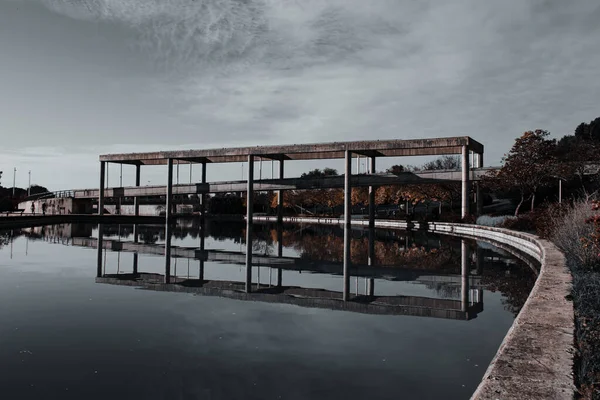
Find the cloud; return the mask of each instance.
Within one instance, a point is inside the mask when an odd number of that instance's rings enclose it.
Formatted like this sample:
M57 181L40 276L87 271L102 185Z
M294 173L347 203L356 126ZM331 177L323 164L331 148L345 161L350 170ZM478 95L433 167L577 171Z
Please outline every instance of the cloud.
M595 0L564 2L553 0L488 2L461 0L451 2L382 0L375 1L347 0L39 0L54 11L82 21L98 21L125 26L133 32L129 40L141 52L149 55L157 69L165 72L152 88L154 95L167 97L178 108L172 117L184 130L178 138L179 142L198 143L196 135L222 146L379 138L413 138L470 135L487 145L488 161L496 163L521 131L544 127L559 135L571 132L578 122L596 117L598 51L600 6ZM168 147L175 147L167 136ZM136 138L127 142L144 141Z

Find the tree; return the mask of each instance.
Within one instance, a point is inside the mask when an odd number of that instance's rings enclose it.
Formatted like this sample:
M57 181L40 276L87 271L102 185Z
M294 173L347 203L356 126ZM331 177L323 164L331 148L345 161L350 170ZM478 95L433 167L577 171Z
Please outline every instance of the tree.
M531 209L534 208L536 194L538 189L549 184L556 173L556 169L554 165L556 148L556 141L548 139L549 131L539 130L533 131L527 131L521 137L517 138L509 153L504 156L501 169L496 172L484 177L482 183L488 187L495 189L515 189L519 191L520 200L515 211L517 217L524 200L531 199Z
M393 165L386 170L387 173L398 175L406 171L403 165Z
M301 178L319 178L327 176L337 176L338 174L337 170L330 168L325 168L321 170L317 168L317 169L312 170L307 173L303 173L301 174Z
M424 164L421 169L426 171L431 170L454 170L462 168L460 157L456 156L450 156L446 155L438 158L436 160L430 161Z

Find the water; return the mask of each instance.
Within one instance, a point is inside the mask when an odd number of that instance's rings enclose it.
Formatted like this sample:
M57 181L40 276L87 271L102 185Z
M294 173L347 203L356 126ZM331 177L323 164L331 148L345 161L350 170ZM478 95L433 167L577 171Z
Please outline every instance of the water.
M253 294L243 293L246 279L244 225L211 222L203 239L196 223L173 228L171 255L193 255L198 258L172 258L169 283L165 285L164 226L137 226L139 243L133 243L133 226L103 226L103 245L114 249L135 247L138 253L104 250L98 269L97 227L84 225L41 227L2 232L0 244L0 388L3 398L170 399L398 399L463 399L471 396L536 278L528 266L511 255L494 247L455 238L381 230L371 234L373 265L368 266L369 231L352 230L352 274L349 302L341 302L344 280L342 275L343 231L337 228L291 226L282 231L273 226L254 225L253 262L265 264L251 268ZM462 250L467 250L466 269L461 264Z

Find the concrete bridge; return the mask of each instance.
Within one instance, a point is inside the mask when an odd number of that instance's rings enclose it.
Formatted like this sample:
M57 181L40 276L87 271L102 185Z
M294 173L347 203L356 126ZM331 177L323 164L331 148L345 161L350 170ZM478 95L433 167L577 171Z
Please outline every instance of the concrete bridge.
M381 173L351 175L351 187L361 187L415 184L429 184L455 182L462 182L462 170L437 170L433 171L405 172L399 174ZM254 180L254 191L270 191L345 188L345 176L328 176L319 178L291 178ZM247 191L247 181L230 181L199 183L177 184L172 185L172 195L179 195L242 192ZM165 196L167 192L167 185L157 185L155 186L135 186L106 188L104 192L104 198L159 196ZM99 198L99 189L75 189L70 192L72 197L79 199ZM478 181L490 171L497 170L496 167L471 169L469 175L470 181Z
M252 243L253 210L254 206L253 201L255 188L254 165L257 160L275 160L279 162L279 179L284 179L284 161L292 160L344 159L344 260L343 271L344 279L343 300L349 299L350 277L348 270L350 263L350 243L352 171L352 159L359 157L369 157L369 171L376 172L376 159L382 157L400 157L436 155L453 155L457 154L461 156L461 216L469 216L471 175L470 171L471 165L476 168L482 168L483 162L484 145L467 136L430 139L357 141L274 146L261 146L214 149L100 155L100 181L98 195L98 212L101 216L104 212L106 169L106 163L128 164L136 167L135 186L140 186L140 171L142 165L167 165L167 174L165 200L165 214L167 230L167 242L170 241L170 230L173 214L173 166L175 161L179 164L202 164L202 172L200 184L207 185L207 165L216 163L247 162L248 168L246 186L247 226L246 231L247 243ZM374 229L375 213L375 185L369 185L369 226ZM165 243L165 268L169 270L171 260L170 243ZM278 220L283 221L283 196L278 191ZM253 254L251 250L246 252L247 274L250 274ZM134 214L139 216L139 197L135 197ZM99 242L98 257L102 257L102 246ZM246 292L253 290L251 284L247 281ZM202 193L202 205L204 208L206 194Z

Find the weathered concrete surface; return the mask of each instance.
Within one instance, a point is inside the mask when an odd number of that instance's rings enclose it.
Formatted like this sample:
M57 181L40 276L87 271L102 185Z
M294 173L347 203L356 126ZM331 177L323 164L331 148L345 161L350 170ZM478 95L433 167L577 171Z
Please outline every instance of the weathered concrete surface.
M463 146L467 146L470 151L481 154L484 150L483 145L468 136L454 137L427 139L399 140L380 140L284 145L229 148L198 150L189 150L137 153L101 155L99 161L140 165L166 165L168 159L175 159L182 163L209 163L242 162L247 161L249 155L254 155L258 159L292 160L327 159L344 158L346 149L357 155L374 157L461 154Z
M565 299L571 292L572 278L565 261L564 255L551 243L535 236L505 229L463 224L439 223L408 223L404 221L389 221L375 220L376 227L403 229L422 229L437 233L467 236L482 240L507 244L537 259L541 265L537 280L525 304L509 330L483 377L482 381L473 395L471 400L512 399L526 400L531 399L573 399L575 388L573 378L573 355L574 312L572 302ZM308 223L341 224L343 220L328 218L289 218L287 222ZM272 221L272 217L254 217L255 221L265 220ZM353 220L353 224L366 225L369 221Z
M439 170L435 171L406 172L396 175L387 173L351 175L351 185L355 187L362 187L407 184L426 184L445 183L455 181L461 182L462 176L461 170ZM344 187L344 176L331 176L319 178L295 178L254 180L253 185L254 191L295 190L302 190ZM173 194L194 194L243 192L247 191L247 181L226 181L222 182L194 183L173 185ZM105 198L114 197L161 196L166 196L166 186L161 184L156 186L144 186L114 187L105 189ZM91 189L76 189L72 191L74 197L78 199L99 197L99 189L95 188ZM480 180L482 176L497 168L483 168L479 169L471 169L469 173L469 179L475 181Z

